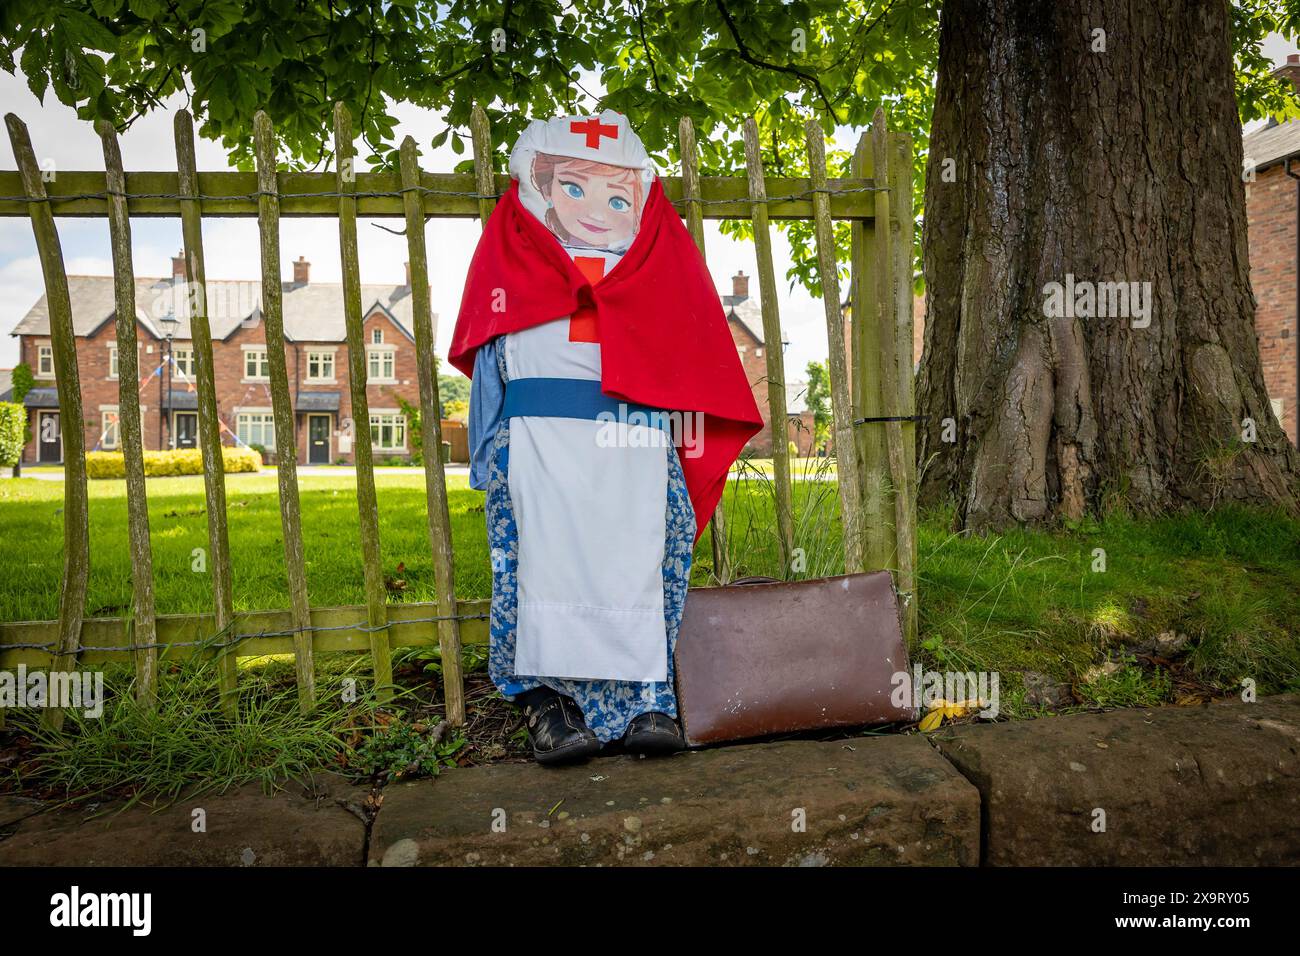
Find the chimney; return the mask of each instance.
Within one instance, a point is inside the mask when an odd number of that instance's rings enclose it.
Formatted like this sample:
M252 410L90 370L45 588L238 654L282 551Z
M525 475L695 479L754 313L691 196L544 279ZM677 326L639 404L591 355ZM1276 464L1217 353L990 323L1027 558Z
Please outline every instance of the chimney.
M310 263L304 259L306 258L300 255L299 259L293 262L293 281L294 285L306 285L309 281L309 277Z
M405 269L405 287L409 289L411 286L411 269L410 262L408 261L404 263Z
M1278 68L1274 71L1274 75L1289 79L1294 86L1300 91L1300 54L1288 54L1285 65Z
M733 278L733 297L740 300L749 298L749 277L744 274L742 269Z
M186 263L184 251L180 250L177 255L172 257L172 276L174 281L184 281L185 277L185 269Z

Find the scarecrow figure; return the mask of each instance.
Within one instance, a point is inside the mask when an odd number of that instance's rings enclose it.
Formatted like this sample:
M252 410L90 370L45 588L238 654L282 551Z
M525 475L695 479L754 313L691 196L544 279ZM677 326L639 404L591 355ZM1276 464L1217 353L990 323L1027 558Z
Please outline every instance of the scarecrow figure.
M504 696L524 706L535 759L548 764L582 759L617 740L631 753L664 753L683 749L673 682L673 651L687 590L693 547L719 499L729 466L762 423L704 261L664 193L645 149L622 115L608 110L597 116L533 121L510 153L511 185L487 223L469 270L448 360L472 379L470 416L471 486L486 491L486 513L493 564L489 672Z

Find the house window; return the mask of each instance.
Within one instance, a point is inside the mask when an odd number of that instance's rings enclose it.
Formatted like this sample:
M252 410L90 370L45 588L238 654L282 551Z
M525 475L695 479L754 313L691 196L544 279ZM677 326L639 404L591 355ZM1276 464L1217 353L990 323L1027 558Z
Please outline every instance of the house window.
M744 355L747 350L747 346L743 345L737 345L737 350L740 355Z
M117 379L119 375L119 359L118 348L115 344L109 347L109 364L108 379Z
M237 416L237 425L236 434L242 443L250 445L259 445L270 450L275 447L274 426L273 414L269 412L240 412Z
M188 379L194 377L194 353L193 349L185 348L186 349L177 348L172 351L174 363L174 370L177 375Z
M48 345L43 345L38 347L37 372L37 377L48 378L53 378L54 372L52 346Z
M377 451L401 451L406 449L405 435L406 429L405 416L399 413L381 413L370 415L370 421L372 440L372 448Z
M1279 423L1283 423L1284 417L1284 400L1280 398L1269 399L1272 410Z
M372 344L383 344L384 339L382 328L376 328L372 330Z
M119 446L120 428L118 406L101 406L101 431L99 444L104 449L112 450Z
M395 352L390 348L372 348L367 351L368 359L368 380L373 381L393 381L395 377Z
M269 379L269 365L266 349L247 349L244 353L245 369L244 376L246 380L262 380Z
M331 351L308 351L307 356L307 380L319 382L333 382L335 378L335 353Z

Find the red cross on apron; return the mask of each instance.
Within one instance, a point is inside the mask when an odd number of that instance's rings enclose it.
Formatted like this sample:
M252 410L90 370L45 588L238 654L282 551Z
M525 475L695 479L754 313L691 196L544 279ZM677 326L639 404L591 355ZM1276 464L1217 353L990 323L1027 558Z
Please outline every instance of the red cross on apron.
M597 314L593 306L584 303L580 305L570 318L568 341L573 342L598 343ZM604 277L606 264L605 259L600 257L574 256L573 263L593 287Z

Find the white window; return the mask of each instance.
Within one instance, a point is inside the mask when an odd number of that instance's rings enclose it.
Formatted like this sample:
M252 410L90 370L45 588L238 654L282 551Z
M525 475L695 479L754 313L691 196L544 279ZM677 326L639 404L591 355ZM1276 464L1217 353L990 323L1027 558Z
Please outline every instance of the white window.
M236 433L241 442L250 445L258 445L271 450L275 449L274 422L273 414L269 412L240 412L237 416L237 426Z
M101 423L100 446L104 449L111 450L118 448L120 437L120 428L118 406L106 406L100 406L101 416Z
M119 362L118 347L115 345L109 345L109 364L108 379L116 379L119 377Z
M1280 424L1283 422L1284 412L1284 400L1280 398L1276 398L1269 400L1273 411Z
M185 379L190 379L194 377L194 351L190 348L177 348L172 351L174 362L174 372Z
M50 378L54 377L54 372L52 346L48 345L42 345L38 347L37 369L36 376L43 378Z
M746 353L748 347L744 345L737 345L737 349L738 353L742 355Z
M372 344L383 344L384 337L382 328L374 328L372 331Z
M244 374L245 380L269 380L269 364L266 349L245 349L244 354L245 369Z
M368 362L368 380L372 382L391 382L395 380L395 351L390 347L388 348L371 348L367 350Z
M399 413L379 413L370 415L370 422L372 442L372 449L379 451L403 451L406 447L405 435L406 431L406 425L405 416Z
M335 382L335 351L307 351L307 381L312 382Z

